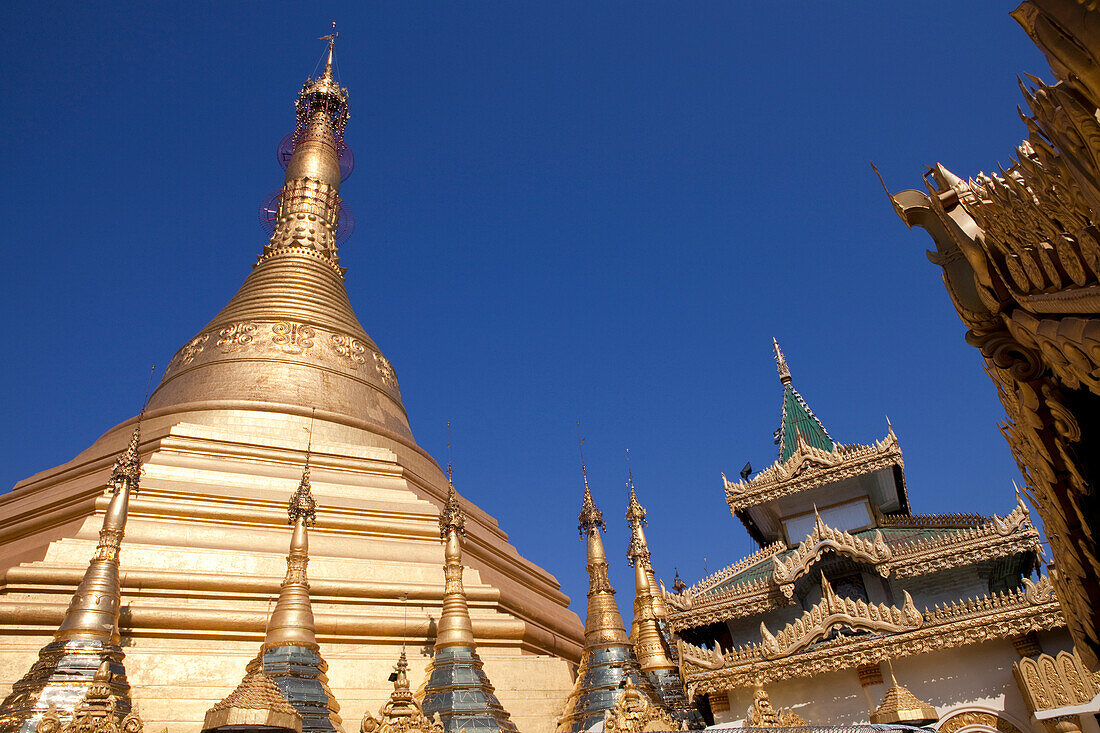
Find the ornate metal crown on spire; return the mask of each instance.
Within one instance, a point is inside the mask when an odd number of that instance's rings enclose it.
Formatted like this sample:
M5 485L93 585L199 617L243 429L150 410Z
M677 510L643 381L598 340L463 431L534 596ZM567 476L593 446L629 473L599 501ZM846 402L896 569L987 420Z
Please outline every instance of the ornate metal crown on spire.
M308 454L299 486L289 501L288 510L288 524L294 525L298 518L302 517L306 526L314 526L316 519L316 502L311 493L309 458Z
M628 507L625 517L633 530L637 527L647 527L646 511L637 500L635 489L632 478L632 473L628 471L629 501ZM633 567L639 558L649 559L650 553L639 531L632 531L627 553L627 561L629 566Z
M603 518L602 513L595 505L590 490L587 480L586 469L582 460L582 472L584 479L584 496L581 511L579 515L579 523L578 528L580 536L583 537L590 531L595 528L606 531L606 523Z
M439 523L441 539L447 539L448 534L453 530L460 536L465 536L465 518L453 482L449 481L449 490L446 502L440 513Z
M348 89L340 87L333 77L333 67L334 44L338 34L335 29L336 25L333 21L333 33L318 40L329 40L328 56L325 68L321 76L316 79L307 78L296 100L297 124L295 135L295 143L301 134L309 120L320 112L328 118L335 134L338 150L343 147L343 135L349 115L348 110Z
M136 494L138 491L141 472L140 459L138 447L140 440L140 420L132 434L128 445L124 452L117 458L107 482L107 486L115 493L120 489L123 481L129 481L130 491Z

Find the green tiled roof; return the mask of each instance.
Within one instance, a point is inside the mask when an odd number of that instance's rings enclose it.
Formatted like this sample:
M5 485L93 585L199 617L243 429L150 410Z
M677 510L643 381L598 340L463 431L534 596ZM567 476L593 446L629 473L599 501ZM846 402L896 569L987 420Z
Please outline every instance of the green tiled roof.
M781 422L778 434L778 442L780 446L779 457L780 462L786 462L796 450L799 436L809 445L825 450L833 450L835 444L820 421L812 412L802 397L790 383L785 383Z

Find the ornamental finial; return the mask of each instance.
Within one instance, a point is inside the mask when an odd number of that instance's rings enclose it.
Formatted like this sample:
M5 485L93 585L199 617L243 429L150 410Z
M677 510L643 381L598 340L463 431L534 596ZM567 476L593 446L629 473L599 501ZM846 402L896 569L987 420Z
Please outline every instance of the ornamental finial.
M309 429L309 435L303 471L299 486L289 501L288 508L288 524L294 525L300 516L307 527L316 523L316 502L311 494L310 473L310 460L313 423L315 418L315 408L314 408Z
M776 339L773 336L773 345L776 361L781 383L785 385L791 384L791 375L783 354Z
M334 52L334 43L339 34L336 29L336 22L332 20L332 33L321 37L317 40L326 40L329 42L328 49L328 54L324 76L330 79L332 78L332 71Z
M449 487L447 499L440 513L439 523L441 539L446 540L452 530L460 536L465 536L465 519L454 484L449 478Z
M588 482L586 468L583 456L583 447L584 439L580 434L580 424L578 420L578 435L582 473L584 484L584 496L581 509L578 528L580 536L584 537L595 528L606 531L606 523L602 516L602 512L595 506Z
M637 499L629 461L629 449L627 449L627 455L628 475L627 484L629 488L629 499L628 508L626 514L626 519L632 526L637 523L644 527L647 525L646 512Z

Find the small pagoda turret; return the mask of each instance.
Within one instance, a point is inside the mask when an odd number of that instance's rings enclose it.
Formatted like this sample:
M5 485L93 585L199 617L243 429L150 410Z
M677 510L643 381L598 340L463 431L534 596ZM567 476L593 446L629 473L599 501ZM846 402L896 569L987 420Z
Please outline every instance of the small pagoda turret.
M438 716L446 733L503 731L515 733L516 727L496 696L477 651L463 583L462 539L465 535L465 516L448 469L449 493L439 519L440 536L444 547L444 566L445 586L441 616L438 624L433 656L427 670L422 703L423 713L432 718Z
M627 680L654 704L662 706L647 674L641 669L634 646L628 638L608 575L608 562L600 534L607 529L602 513L595 505L587 480L586 468L582 459L582 474L584 482L584 494L578 527L580 536L586 540L587 568L590 580L585 628L585 642L574 688L566 700L562 715L558 721L558 733L579 733L604 720L605 713L613 709Z
M308 528L316 522L316 502L311 493L308 448L300 484L288 503L288 520L292 528L286 575L281 585L277 603L269 618L264 642L258 657L248 664L246 674L261 673L272 681L301 719L302 733L344 733L338 705L327 683L327 664L321 655L317 640L307 577L308 553Z
M647 523L646 511L637 499L632 473L628 471L629 502L626 517L631 529L631 538L627 553L628 563L635 570L635 596L631 638L640 666L648 677L661 704L677 722L691 728L701 728L705 725L701 714L685 694L684 686L667 637L667 608L656 581L644 528Z
M118 628L121 609L120 549L125 530L130 497L138 492L141 473L139 452L140 417L126 448L115 462L105 487L111 496L104 515L97 548L52 641L41 649L38 659L25 676L13 685L12 692L0 705L0 733L32 733L46 725L54 731L73 728L78 717L85 721L84 733L93 733L110 728L127 733L140 733L143 725L132 707Z

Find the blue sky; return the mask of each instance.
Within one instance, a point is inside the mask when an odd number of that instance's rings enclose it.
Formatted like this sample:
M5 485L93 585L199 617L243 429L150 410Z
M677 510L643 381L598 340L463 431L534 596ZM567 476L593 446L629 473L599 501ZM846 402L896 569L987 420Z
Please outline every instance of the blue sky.
M108 428L137 412L150 363L162 365L230 298L264 244L256 207L282 183L274 146L293 127L293 96L318 61L330 20L339 21L338 70L353 105L346 135L358 167L341 191L358 224L341 251L349 293L364 326L395 366L416 439L443 461L447 420L453 421L456 485L497 518L520 551L555 574L583 616L585 551L575 529L581 494L575 422L582 420L591 487L610 524L606 540L623 613L629 618L633 576L625 562L625 450L629 448L656 569L670 583L675 568L690 583L754 549L725 506L719 472L735 475L747 459L759 470L774 460L781 392L771 355L771 337L780 338L798 388L837 441L868 442L882 437L889 414L904 450L913 511L1010 511L1016 468L996 426L1004 414L925 251L931 240L898 221L867 162L874 161L893 190L920 186L924 166L940 161L962 176L1004 164L1026 131L1017 116L1017 73L1051 76L1045 61L1008 14L1013 3L488 2L20 4L9 7L3 32L3 172L5 358L0 365L3 487L74 456Z

